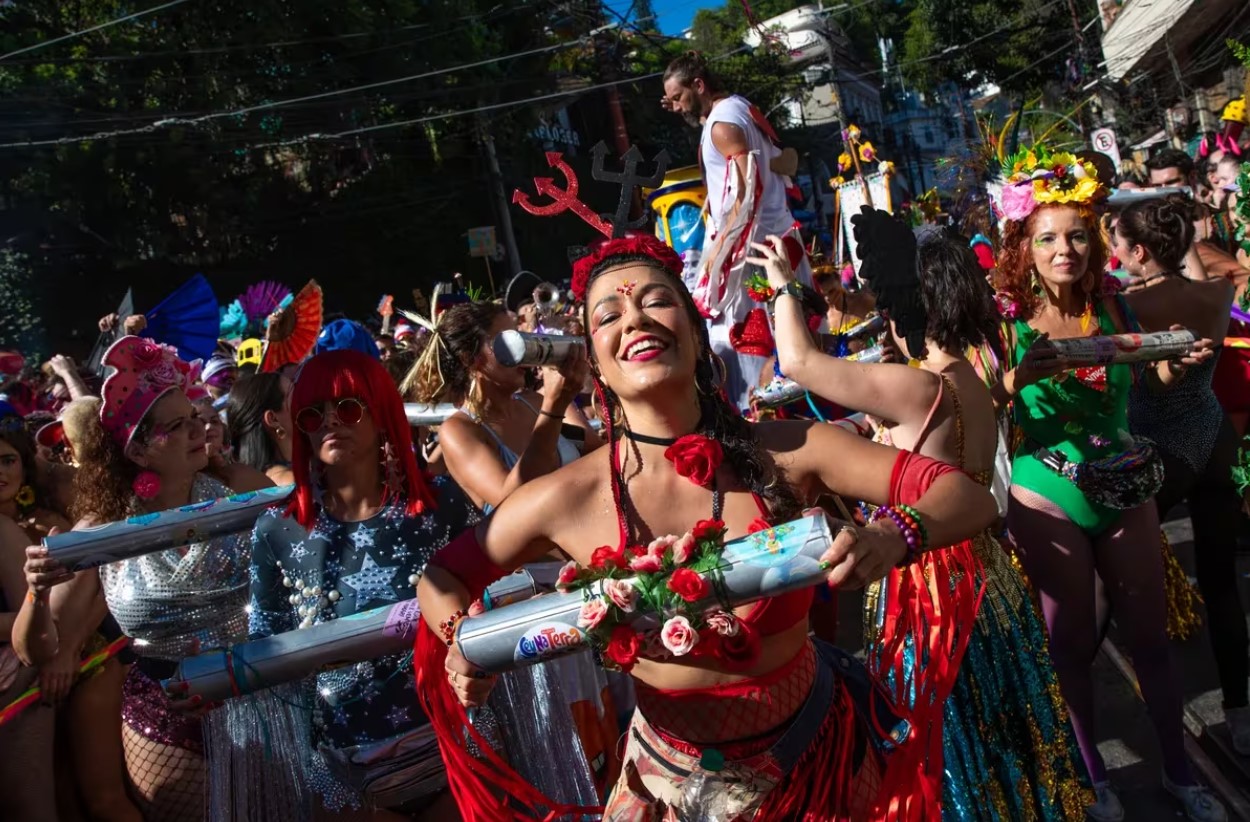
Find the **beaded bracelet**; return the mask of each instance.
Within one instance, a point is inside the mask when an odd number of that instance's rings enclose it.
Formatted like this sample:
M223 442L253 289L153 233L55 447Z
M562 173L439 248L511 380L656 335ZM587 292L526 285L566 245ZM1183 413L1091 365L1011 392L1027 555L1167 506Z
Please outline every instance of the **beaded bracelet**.
M914 562L924 550L925 540L920 526L915 518L900 507L879 507L871 518L874 522L888 517L898 528L906 544L906 552L904 557L897 563L896 567L902 568Z
M921 540L920 547L921 552L928 550L929 546L929 536L927 530L920 512L910 505L901 504L896 507L909 516L914 524L920 535Z
M460 621L468 616L467 610L459 609L446 619L440 622L439 628L445 643L450 648L454 642L455 630Z

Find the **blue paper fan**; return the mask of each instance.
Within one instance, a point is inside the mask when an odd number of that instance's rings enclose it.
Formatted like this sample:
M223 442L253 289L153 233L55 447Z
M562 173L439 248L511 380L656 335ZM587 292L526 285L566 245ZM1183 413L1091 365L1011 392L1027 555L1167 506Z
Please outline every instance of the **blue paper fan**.
M217 299L207 279L201 274L197 274L177 289L147 314L147 327L143 335L154 340L177 348L180 357L187 361L198 359L206 360L216 348L220 324L219 309Z

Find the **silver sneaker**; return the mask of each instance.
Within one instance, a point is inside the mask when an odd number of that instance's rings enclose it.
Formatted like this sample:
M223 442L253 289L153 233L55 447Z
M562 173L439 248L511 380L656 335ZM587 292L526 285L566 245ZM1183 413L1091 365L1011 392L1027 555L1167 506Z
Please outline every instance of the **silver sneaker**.
M1171 782L1165 774L1162 778L1163 787L1182 804L1187 818L1195 822L1227 822L1227 813L1222 803L1206 787L1199 785L1180 786Z
M1087 818L1100 822L1121 822L1125 815L1123 807L1108 781L1094 784L1094 789L1096 797L1096 802L1086 807Z

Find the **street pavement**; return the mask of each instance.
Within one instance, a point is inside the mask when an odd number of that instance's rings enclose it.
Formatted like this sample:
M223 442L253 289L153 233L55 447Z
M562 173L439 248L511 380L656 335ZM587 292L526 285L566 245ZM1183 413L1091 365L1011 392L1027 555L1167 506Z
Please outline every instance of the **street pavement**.
M1103 649L1095 665L1098 708L1096 729L1100 750L1108 766L1110 777L1126 810L1125 822L1171 822L1185 818L1178 805L1160 785L1161 759L1147 712L1132 683L1115 664L1115 649ZM1205 732L1227 745L1217 680L1210 651L1204 612L1204 624L1198 633L1187 641L1172 643L1173 659L1185 693L1188 728L1195 733ZM858 592L844 592L838 596L839 644L855 652L862 648L862 598ZM1193 569L1192 531L1181 510L1180 515L1165 526L1181 564L1192 579ZM1243 603L1250 604L1250 554L1242 554L1238 557L1238 573ZM1235 766L1224 770L1243 791L1250 792L1250 779ZM1231 811L1229 819L1250 821L1250 811L1243 804L1242 815ZM1204 749L1224 756L1224 749L1208 738ZM1245 760L1240 760L1240 769L1250 766ZM1113 644L1116 632L1113 625L1111 635Z

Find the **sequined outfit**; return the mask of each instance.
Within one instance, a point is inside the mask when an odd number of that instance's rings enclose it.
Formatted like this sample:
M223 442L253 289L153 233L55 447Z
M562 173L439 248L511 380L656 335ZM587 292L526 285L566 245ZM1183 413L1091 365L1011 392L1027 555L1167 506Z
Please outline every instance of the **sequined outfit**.
M98 573L108 607L123 632L134 639L133 648L140 661L130 670L123 694L123 718L129 727L151 741L201 753L200 719L174 709L156 681L173 663L202 649L224 647L246 636L249 553L247 534L233 534L194 544L184 550L172 549L102 566ZM198 475L192 488L192 504L224 497L231 493L224 485L205 475Z
M310 532L274 507L258 520L253 536L253 561L251 579L250 636L259 638L318 624L413 598L415 586L430 557L455 536L478 521L477 511L458 486L445 477L430 482L439 502L436 510L409 517L403 498L393 499L368 520L342 523L321 510ZM415 731L428 723L412 697L414 682L411 653L383 657L320 673L317 677L317 695L312 712L312 745L337 750L376 743Z
M981 562L985 592L955 685L944 707L943 742L944 768L942 818L945 822L997 822L1001 820L1084 820L1090 782L1079 752L1049 653L1044 626L1021 576L1002 547L988 532L973 539L974 551ZM871 655L876 645L888 604L877 582L866 595L865 633ZM963 413L953 384L943 375L943 390L953 398L960 464L963 460ZM903 675L910 678L915 663L913 650L908 647ZM987 470L973 477L987 487L991 478ZM890 444L888 430L881 428L877 438Z

